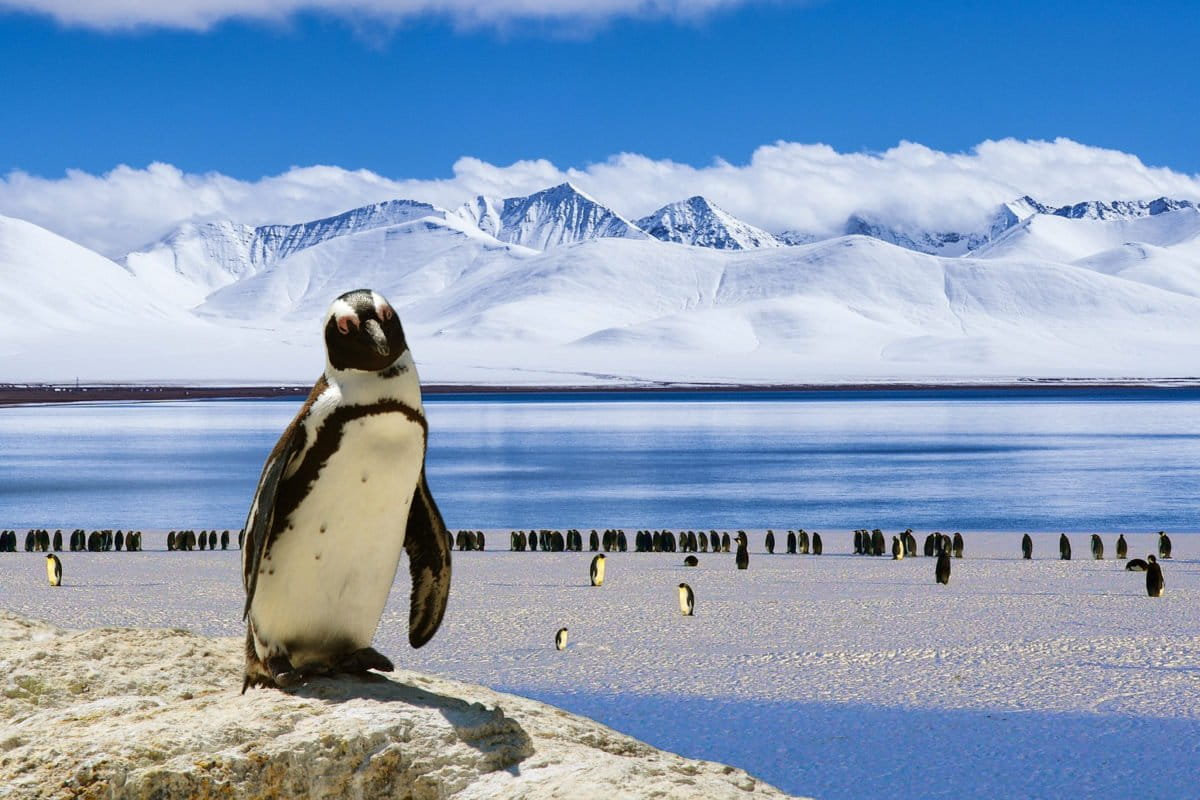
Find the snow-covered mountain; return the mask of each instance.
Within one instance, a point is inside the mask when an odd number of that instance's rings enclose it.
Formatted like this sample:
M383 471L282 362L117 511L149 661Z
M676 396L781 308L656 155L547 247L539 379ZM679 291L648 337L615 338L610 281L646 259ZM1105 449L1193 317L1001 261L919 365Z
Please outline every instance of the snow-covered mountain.
M457 210L456 214L501 241L541 250L592 239L609 237L642 239L648 236L632 223L567 182L527 196L501 199L479 196Z
M291 225L250 226L228 221L184 225L162 240L125 256L122 261L129 270L159 292L189 306L200 303L213 291L258 273L298 252L328 240L364 231L398 224L425 217L445 218L448 213L429 204L408 200L394 200L354 209L332 217Z
M770 233L735 218L703 196L694 196L685 200L669 204L636 221L637 226L658 240L725 250L741 250L765 247L779 247L784 245Z
M231 222L189 226L123 260L125 267L26 222L0 219L0 299L19 312L0 321L0 369L10 380L175 380L308 381L322 364L320 320L332 297L368 285L388 296L401 313L425 380L515 384L674 380L789 383L871 379L1051 376L1176 376L1197 374L1200 329L1200 210L1188 202L1107 203L1051 209L1025 197L1004 205L978 234L983 244L959 254L948 237L935 240L954 255L932 255L873 236L846 235L782 246L747 247L746 227L706 202L681 203L650 216L670 225L669 242L659 241L568 185L509 201L480 201L478 216L406 200L385 203L304 224L252 227ZM536 249L501 237L541 244Z

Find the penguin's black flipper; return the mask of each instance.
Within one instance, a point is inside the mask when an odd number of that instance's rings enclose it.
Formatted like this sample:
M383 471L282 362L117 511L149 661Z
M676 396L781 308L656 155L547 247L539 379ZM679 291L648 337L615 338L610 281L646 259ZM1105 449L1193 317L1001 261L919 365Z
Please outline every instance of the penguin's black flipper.
M412 582L410 605L409 641L412 647L419 648L432 638L440 625L447 605L451 576L450 535L428 488L423 468L410 509L404 546L408 556Z
M328 386L323 375L316 383L306 402L284 432L265 463L245 525L245 539L242 551L243 583L246 593L243 619L247 618L256 589L260 563L271 542L271 535L278 492L286 470L293 460L303 452L306 438L305 430L301 421L317 398Z

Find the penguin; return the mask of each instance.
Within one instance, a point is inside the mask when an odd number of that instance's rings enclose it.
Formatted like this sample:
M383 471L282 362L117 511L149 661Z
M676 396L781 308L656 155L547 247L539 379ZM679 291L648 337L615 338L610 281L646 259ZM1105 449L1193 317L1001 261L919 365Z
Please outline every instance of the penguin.
M223 551L227 550L229 545L230 539L230 530L223 530L220 537L220 546Z
M684 560L684 566L691 567L698 566L698 558L694 555L688 555Z
M593 552L599 551L600 547L600 540L598 532L594 529L590 532L589 543L589 550Z
M555 636L555 646L556 650L561 651L567 647L568 639L568 628L564 627L558 630Z
M625 532L622 530L618 530L617 535L617 548L619 552L627 552L627 538Z
M821 537L818 532L813 532L812 537L812 544L811 551L813 555L821 555L823 552L823 546Z
M46 564L47 574L50 586L54 587L61 586L62 576L62 567L61 562L55 554L51 553L46 556Z
M1159 531L1159 544L1158 542L1159 557L1165 559L1172 559L1172 544L1168 535L1163 531Z
M450 533L429 490L424 469L428 432L416 367L397 313L383 296L363 288L343 294L333 301L324 319L325 371L265 462L247 518L242 568L247 626L243 686L292 687L314 674L393 670L392 662L370 646L389 595L402 552L407 552L412 582L408 636L411 647L420 648L436 634L445 613L451 578Z
M1031 560L1032 556L1033 544L1030 535L1027 533L1023 535L1021 544L1022 552L1022 556L1024 560Z
M807 531L800 529L797 536L797 549L799 554L810 554L810 537Z
M952 543L953 553L955 558L960 559L963 557L964 541L960 533L956 531L953 535Z
M1065 533L1060 535L1059 547L1060 549L1060 560L1071 560L1071 547L1070 542Z
M905 556L905 548L898 536L892 536L892 560L902 560Z
M768 553L774 555L775 541L775 537L773 531L769 529L766 534L765 541L765 546Z
M486 539L483 530L475 531L475 549L481 552L485 551Z
M238 549L242 550L244 546L245 532L244 528L239 531L238 538Z
M708 535L703 531L699 533L698 538L699 552L708 553Z
M35 531L31 529L28 532L25 539L24 546L25 552L33 552L35 548L37 539Z
M1104 560L1104 550L1102 540L1098 534L1091 534L1091 551L1094 560Z
M786 543L786 550L787 554L797 554L797 542L795 532L789 529L787 536Z
M1127 562L1125 568L1126 571L1146 571L1148 568L1148 562L1141 559L1134 558Z
M605 567L606 557L602 554L597 554L591 561L590 571L591 585L595 587L599 587L603 585L605 573Z
M55 552L61 552L63 545L63 537L61 529L55 531L53 538L53 548Z
M125 537L122 531L117 531L115 538L115 548L117 551L121 551L125 544Z
M1148 596L1153 597L1162 597L1164 590L1164 581L1161 568L1153 554L1147 557L1148 565L1146 572L1146 585Z
M1116 544L1116 557L1119 559L1126 559L1128 554L1127 543L1123 534L1120 534Z
M695 599L693 591L687 583L680 583L678 587L678 593L679 605L681 612L684 616L694 616Z
M907 529L902 535L905 547L905 556L916 556L916 540L912 529Z
M883 556L886 546L884 536L881 529L874 529L871 533L871 555L876 556Z
M925 557L933 557L936 553L936 541L934 533L929 533L925 539L923 545L923 553Z
M168 551L172 551L176 550L176 532L173 530L169 532L167 538L167 547Z
M728 532L724 532L721 537L721 542L722 552L727 553L729 552L731 540Z
M943 585L948 585L951 573L951 567L950 554L948 550L944 549L938 554L935 570L935 578L937 583Z
M739 539L735 558L736 564L738 570L745 570L748 568L749 560L748 548L743 540Z
M857 528L854 532L853 551L855 555L860 555L864 553L863 538L863 530Z

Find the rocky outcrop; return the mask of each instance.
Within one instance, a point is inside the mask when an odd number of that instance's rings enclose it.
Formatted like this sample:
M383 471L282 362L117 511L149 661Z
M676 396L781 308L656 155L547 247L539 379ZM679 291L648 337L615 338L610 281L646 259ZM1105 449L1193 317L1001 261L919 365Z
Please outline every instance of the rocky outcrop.
M240 639L202 637L182 630L114 629L68 631L0 612L0 798L528 798L774 798L787 796L738 769L666 753L586 719L534 701L428 675L401 671L389 677L321 679L290 693L256 689L240 695Z

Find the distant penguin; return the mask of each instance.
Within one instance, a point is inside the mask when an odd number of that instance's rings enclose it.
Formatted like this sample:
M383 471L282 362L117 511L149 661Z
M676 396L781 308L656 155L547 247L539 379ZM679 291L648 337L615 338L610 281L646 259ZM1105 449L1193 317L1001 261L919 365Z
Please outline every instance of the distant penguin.
M1104 560L1104 549L1101 537L1097 534L1092 534L1090 543L1092 556L1094 560Z
M1125 571L1146 571L1148 568L1148 562L1142 559L1135 558L1128 561L1125 566Z
M479 551L485 551L486 540L484 532L480 530L475 532L475 539L476 549Z
M202 531L199 535L199 549L203 552L206 548L209 540L206 531Z
M685 583L680 583L678 587L678 593L679 605L681 612L684 616L694 616L695 599L693 591L689 585Z
M871 533L871 554L874 556L883 556L886 549L886 541L881 529L874 529Z
M737 568L739 570L744 570L748 569L749 559L748 549L744 541L739 540L735 559Z
M1031 560L1032 556L1033 544L1030 535L1027 533L1023 535L1021 546L1023 559L1027 560Z
M797 539L797 550L799 554L810 554L810 537L807 531L802 529L798 532Z
M604 581L606 557L602 554L598 554L591 561L590 571L591 585L597 587L602 586Z
M950 553L944 549L938 554L935 570L935 576L937 584L948 585L950 580L951 568Z
M934 533L930 533L926 537L923 544L923 553L925 557L933 557L936 553L936 541Z
M627 552L627 538L625 532L622 530L618 530L617 535L617 548L619 552Z
M240 550L243 548L245 535L245 530L244 528L239 531L238 538L238 549Z
M230 537L230 530L224 530L221 535L220 540L220 545L222 550L227 550L228 548Z
M564 627L558 630L555 636L555 644L556 650L561 651L566 648L568 641L568 628Z
M728 553L730 549L731 539L728 532L724 532L721 536L721 549L723 553Z
M1172 545L1171 540L1167 534L1163 531L1159 531L1159 544L1158 542L1159 557L1165 559L1172 559Z
M176 550L176 532L173 530L169 532L167 538L167 547L168 551L172 551Z
M61 528L55 531L53 538L53 548L55 552L62 552L63 538Z
M765 539L765 547L769 555L770 554L774 554L775 542L775 537L773 531L769 529L766 534Z
M51 553L46 556L46 564L47 574L50 586L56 587L61 585L62 577L62 567L61 562L55 554Z
M684 565L689 567L693 567L698 566L698 558L693 555L688 555L684 560Z
M120 551L124 548L125 542L125 537L122 531L118 531L115 536L115 550Z
M1060 560L1071 560L1071 545L1069 540L1065 533L1060 535L1059 545L1060 553Z
M959 559L963 558L964 542L963 538L960 533L956 531L953 535L952 543L953 553L954 557Z
M905 547L905 556L915 556L917 548L915 536L914 535L912 529L907 529L902 535Z
M693 531L688 531L688 543L690 551L694 553L698 551L698 541L696 533Z
M905 548L898 536L892 536L892 560L901 560L905 557L904 554Z
M37 542L36 532L32 529L27 532L24 544L24 548L26 552L33 552Z
M1146 572L1146 586L1149 597L1162 597L1164 590L1164 581L1161 568L1153 554L1147 557L1148 565Z
M1116 557L1119 559L1123 559L1127 558L1127 543L1122 533L1118 538L1116 545Z
M702 531L699 533L698 538L699 551L706 553L708 552L708 538L706 533Z
M600 538L598 532L593 529L590 534L589 541L589 550L596 553L600 548Z
M797 550L796 548L797 542L795 532L789 529L786 540L786 552L789 554L796 554Z
M865 548L864 549L863 538L864 532L861 528L854 531L853 548L854 555L859 555L864 554Z
M823 545L821 537L818 532L813 532L812 537L811 551L813 555L821 555L823 552Z

